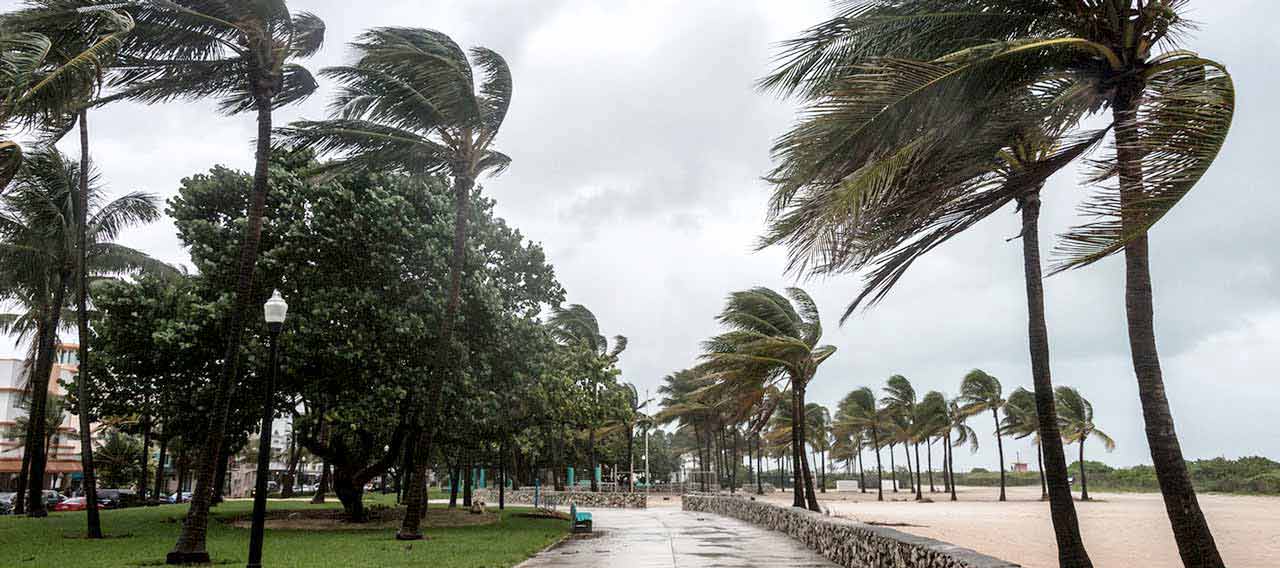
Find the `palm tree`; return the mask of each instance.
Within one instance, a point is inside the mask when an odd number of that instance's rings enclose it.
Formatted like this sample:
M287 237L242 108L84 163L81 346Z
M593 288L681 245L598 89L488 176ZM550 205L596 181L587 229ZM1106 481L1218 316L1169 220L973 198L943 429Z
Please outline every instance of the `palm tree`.
M937 391L929 391L916 406L913 419L917 426L919 438L926 443L928 466L928 473L931 493L936 492L933 476L932 451L933 442L942 437L948 427L947 412L947 402L944 395Z
M920 425L916 420L916 393L909 380L901 375L893 375L888 380L885 388L886 396L881 399L882 404L894 415L895 419L892 423L898 434L898 439L902 442L907 455L908 471L908 480L911 481L911 454L906 450L914 444L916 462L915 479L914 483L917 500L923 500L920 481L919 444L921 437Z
M1001 483L999 501L1006 501L1005 484L1006 480L1000 424L999 411L1005 406L1006 400L1002 398L1002 389L998 379L978 369L974 369L967 374L962 381L961 392L959 399L962 405L961 412L970 416L987 411L991 411L995 425L995 433L997 438Z
M628 491L634 491L634 438L636 428L652 424L654 418L643 412L653 398L642 400L636 387L630 383L622 383L618 389L618 393L622 398L623 406L619 407L620 414L616 415L603 424L600 435L605 436L620 432L625 435L627 442L627 463L629 468Z
M1020 386L1010 393L1004 409L1005 416L1001 423L1001 428L1004 433L1012 436L1016 439L1032 437L1037 450L1037 457L1042 489L1042 500L1048 500L1048 491L1045 478L1041 445L1038 435L1038 418L1036 412L1035 395Z
M685 369L668 375L664 378L664 382L657 391L662 396L661 403L663 409L655 415L655 420L661 424L679 422L678 432L692 430L696 454L703 474L699 476L700 491L707 491L705 473L707 466L703 451L704 434L708 431L710 426L708 418L712 411L710 407L698 399L696 393L705 387L707 382L705 375L700 369Z
M1234 86L1224 67L1177 45L1195 25L1183 16L1188 0L924 0L846 3L837 17L787 44L779 70L764 80L764 86L808 98L814 111L777 145L782 163L772 176L781 182L773 204L780 217L768 242L787 242L800 265L812 261L825 271L853 270L877 262L870 281L881 296L916 258L1014 199L1022 209L1033 376L1061 564L1089 567L1065 484L1065 458L1060 457L1053 418L1036 225L1042 181L1111 136L1114 151L1090 162L1090 179L1100 190L1081 209L1091 220L1066 234L1060 250L1066 257L1056 270L1085 266L1122 250L1126 258L1126 304L1131 350L1154 464L1183 562L1189 565L1223 565L1190 483L1168 408L1155 342L1147 233L1198 182L1221 150L1234 113Z
M1086 440L1091 436L1101 441L1108 452L1114 451L1116 444L1110 436L1097 428L1093 421L1093 409L1091 403L1081 395L1075 388L1063 386L1056 389L1056 397L1059 407L1059 415L1062 425L1063 438L1066 443L1079 443L1079 465L1081 480L1081 500L1088 501L1086 466L1084 448Z
M877 405L874 393L869 387L862 387L847 394L838 405L838 411L834 426L841 431L862 431L868 439L876 455L877 485L877 499L883 502L883 474L880 451L884 431L887 425L887 413Z
M805 390L816 374L818 367L836 351L834 346L818 344L822 336L822 327L819 312L812 298L800 288L788 288L786 296L767 288L758 287L730 294L718 321L729 330L705 342L703 359L709 372L723 374L754 383L772 385L784 380L788 383L793 396L791 441L794 471L799 485L803 484L802 491L796 493L792 506L819 510L804 444L807 437L805 431Z
M409 28L378 28L364 33L352 46L358 55L355 64L324 69L323 74L342 84L331 106L334 117L326 121L298 121L283 131L293 144L343 155L331 167L352 170L396 170L418 175L446 171L454 177L454 234L447 302L440 335L444 356L437 361L442 380L432 381L426 400L426 423L419 437L418 455L428 455L444 382L454 376L463 348L457 342L453 330L458 311L467 237L467 209L476 182L481 176L499 174L510 164L510 158L493 147L511 102L512 78L507 62L496 52L480 47L472 48L469 56L450 37L437 31ZM397 539L421 539L419 526L426 483L426 459L412 471L408 510Z
M325 28L320 18L308 13L290 14L285 0L144 0L130 6L137 25L117 63L110 85L120 89L106 100L128 99L146 103L217 98L222 112L231 115L253 111L258 119L254 176L243 239L240 246L234 298L226 329L227 344L222 371L215 386L210 428L197 463L196 486L180 536L165 560L170 564L207 563L206 534L215 474L224 439L232 381L238 373L240 350L247 316L257 300L252 284L259 250L268 182L268 163L272 144L273 110L309 97L318 87L310 72L293 61L315 54L323 44Z
M805 412L807 445L820 454L819 463L819 492L826 493L825 487L826 483L826 466L828 454L832 449L831 428L831 415L829 409L817 403L807 403Z
M976 453L979 447L978 437L976 433L967 423L968 415L962 411L959 400L954 399L947 402L947 410L946 417L948 426L944 435L944 441L948 454L946 459L950 478L951 500L957 502L954 461L954 448L969 443L971 453Z
M27 8L0 16L0 188L6 188L17 174L24 158L22 146L9 135L10 128L40 130L50 134L66 130L69 116L74 116L83 109L86 98L92 94L133 26L131 18L120 10L120 3L94 10L86 9L88 1L68 0L29 0Z
M82 181L80 167L56 150L41 150L28 157L9 194L4 196L0 212L0 299L20 302L29 311L14 323L35 332L35 364L31 374L32 412L38 416L44 412L59 330L66 325L63 318L67 291L75 285L74 270L77 264L80 235L87 235L85 266L96 275L109 276L144 270L160 272L169 268L139 251L111 242L127 227L151 222L159 218L154 196L141 193L131 193L108 203L102 203L102 189L94 176ZM34 441L28 481L29 516L42 516L46 513L37 501L43 486L45 464L40 421L36 421L30 439ZM87 187L89 208L85 232L78 231L77 208L81 187Z
M121 45L121 40L133 27L133 22L119 3L108 0L27 0L27 8L7 15L10 24L51 38L53 50L49 59L57 67L73 66L87 54L94 60L92 67L99 72L92 80L84 83L73 121L78 127L80 138L80 187L77 211L78 254L76 271L78 340L78 364L77 382L79 407L81 460L85 495L88 502L97 501L95 465L87 398L91 381L89 357L91 336L88 319L88 269L85 257L88 201L91 164L88 149L88 106L101 87L101 77L113 62L113 54ZM87 538L102 539L99 510L91 507L87 509ZM143 486L139 494L146 494Z

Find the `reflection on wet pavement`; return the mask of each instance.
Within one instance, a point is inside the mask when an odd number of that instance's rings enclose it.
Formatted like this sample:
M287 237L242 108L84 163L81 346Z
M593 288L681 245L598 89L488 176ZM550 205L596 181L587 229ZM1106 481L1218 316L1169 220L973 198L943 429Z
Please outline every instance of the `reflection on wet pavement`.
M662 508L642 510L592 509L595 534L573 537L521 564L520 568L558 567L581 568L613 567L620 568L697 568L703 567L758 568L783 566L831 568L835 565L782 534L756 527L735 519L711 514Z

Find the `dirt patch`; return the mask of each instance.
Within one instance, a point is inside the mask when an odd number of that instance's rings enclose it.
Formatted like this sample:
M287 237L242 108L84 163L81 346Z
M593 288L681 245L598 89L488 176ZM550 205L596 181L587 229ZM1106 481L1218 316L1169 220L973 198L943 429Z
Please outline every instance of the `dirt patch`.
M398 528L404 513L402 508L374 507L367 510L367 521L360 523L351 522L342 511L333 509L269 511L266 516L265 528L276 530L331 531L380 530ZM465 509L429 508L422 522L423 528L445 528L486 525L498 522L499 516L493 513L473 514ZM226 519L227 524L239 528L250 528L252 523L251 513Z
M524 513L519 514L519 516L524 518L549 519L567 521L569 520L569 516L565 513L549 510L541 509L534 512Z

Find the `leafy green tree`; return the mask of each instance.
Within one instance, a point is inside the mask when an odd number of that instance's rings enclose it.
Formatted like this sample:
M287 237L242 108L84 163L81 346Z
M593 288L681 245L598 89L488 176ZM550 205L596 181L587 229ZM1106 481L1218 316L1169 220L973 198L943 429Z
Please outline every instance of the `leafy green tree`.
M783 223L807 235L794 240L791 249L825 264L853 268L896 248L901 254L871 277L883 292L913 259L1014 199L1022 206L1034 379L1061 562L1064 566L1091 566L1080 539L1065 483L1066 467L1055 446L1053 409L1035 224L1042 181L1111 136L1111 150L1090 161L1089 179L1100 189L1082 205L1089 220L1064 236L1060 269L1085 266L1122 250L1126 257L1126 304L1131 350L1152 454L1181 557L1187 565L1219 566L1223 563L1194 495L1169 411L1156 349L1147 233L1204 175L1220 151L1234 115L1234 85L1224 66L1178 46L1192 28L1186 0L1141 0L1091 1L928 0L849 3L837 17L788 44L781 67L763 84L810 99L815 111L778 144L783 161L774 177L783 181L774 209L811 209ZM871 214L858 204L828 218L845 227L836 229L814 212L860 201L880 210L882 195L895 204ZM877 252L825 241L831 234L854 235L853 241L885 246ZM851 255L822 256L841 247ZM848 223L873 228L868 235ZM833 187L846 196L834 200Z
M511 159L492 148L511 101L512 79L508 65L498 53L485 48L473 48L469 56L451 38L440 32L410 28L376 28L365 33L352 45L358 56L355 64L325 69L324 74L342 83L332 107L334 117L327 121L298 121L285 131L293 143L343 155L332 167L370 171L395 170L416 174L448 172L454 180L454 237L445 314L440 323L440 335L446 348L437 362L441 380L434 381L426 396L427 423L418 443L420 453L427 454L434 432L444 384L451 381L464 362L466 348L456 344L454 329L459 310L467 239L467 205L478 177L502 172ZM401 539L420 539L421 506L426 480L424 466L413 472L408 510L397 537Z
M717 320L729 330L704 343L704 359L709 370L754 383L769 384L786 380L794 397L791 402L793 470L805 489L796 493L792 506L819 510L807 456L804 450L805 430L805 390L816 374L818 367L836 352L835 346L818 344L822 337L822 326L818 309L812 298L800 288L789 288L785 296L763 286L731 294Z
M1001 385L998 379L978 369L974 369L964 376L961 386L959 400L961 404L960 413L970 416L990 410L994 419L1001 478L1000 501L1006 501L1006 493L1005 489L1006 477L999 413L1007 401L1003 398Z
M612 346L601 332L596 316L582 304L572 304L567 307L554 307L547 322L553 337L567 349L582 350L594 359L581 378L583 388L588 394L588 408L587 413L588 452L590 456L591 489L594 493L599 490L596 475L597 459L595 446L596 434L604 415L601 409L601 396L613 385L618 372L616 366L620 354L626 349L629 340L624 336L618 335L614 337Z
M102 484L107 487L125 487L139 479L145 452L142 443L136 438L120 431L112 429L106 433L97 449Z
M1116 446L1115 442L1109 435L1097 428L1093 420L1094 416L1091 403L1072 387L1061 386L1056 389L1056 398L1059 409L1058 415L1062 424L1063 437L1066 443L1078 443L1081 481L1081 500L1089 500L1087 488L1087 475L1085 466L1084 447L1086 440L1091 437L1101 441L1108 452L1113 451Z

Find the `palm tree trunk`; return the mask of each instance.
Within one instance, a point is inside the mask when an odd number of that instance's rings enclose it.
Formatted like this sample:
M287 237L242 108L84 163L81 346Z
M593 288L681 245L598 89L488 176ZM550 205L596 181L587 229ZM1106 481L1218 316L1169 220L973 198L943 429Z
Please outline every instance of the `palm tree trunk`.
M146 497L146 490L148 483L149 450L151 439L151 419L149 415L143 415L142 421L143 436L141 458L141 471L139 472L138 489L138 496L145 501Z
M793 477L793 507L806 508L806 502L803 485L801 460L803 449L800 426L803 422L799 404L800 397L798 388L792 389L791 436L792 464Z
M947 457L949 477L950 477L950 501L958 501L956 490L956 486L954 464L954 447L951 446L950 435L950 428L948 428L948 432L946 438L946 443L948 447Z
M896 444L890 442L889 447L889 457L891 474L893 485L891 488L894 493L898 492L897 476L894 451Z
M1146 234L1129 241L1125 248L1126 287L1125 296L1129 341L1152 461L1182 562L1189 567L1223 567L1224 563L1199 504L1189 476L1176 432L1164 385L1154 330L1153 296L1149 262L1149 242ZM1142 222L1141 200L1146 199L1143 189L1143 176L1137 128L1133 120L1143 85L1136 79L1118 88L1113 105L1113 115L1118 126L1115 132L1119 170L1122 223L1126 232Z
M916 500L923 500L922 489L922 484L921 467L919 449L919 444L917 441L914 445L915 459L915 486Z
M628 473L628 492L634 492L634 479L635 475L634 464L634 434L631 425L627 425L627 451Z
M932 454L931 450L932 446L932 439L927 439L926 445L928 465L927 472L928 470L928 477L930 484L930 493L936 493L934 481L932 461Z
M912 492L914 488L913 471L910 450L910 444L903 441L904 455L906 462L906 467L908 474L908 492Z
M589 426L588 447L590 474L590 490L594 493L599 491L599 488L596 474L597 462L597 458L595 448L595 429Z
M330 481L332 468L327 459L322 461L322 469L320 478L317 483L317 489L310 502L312 504L324 504L328 490Z
M1066 461L1058 423L1051 376L1049 342L1045 314L1043 280L1039 247L1038 223L1041 204L1039 192L1026 194L1018 200L1021 212L1024 273L1028 312L1028 334L1034 393L1038 420L1038 429L1044 464L1041 468L1042 479L1048 497L1059 557L1059 565L1065 568L1087 568L1093 565L1084 547L1077 516L1071 494Z
M79 340L76 384L82 469L82 482L87 503L97 504L96 475L92 444L91 419L88 412L89 352L90 338L87 305L88 288L87 263L87 219L90 167L87 122L87 111L83 109L79 112L78 121L81 154L77 203L77 319ZM97 506L87 506L87 539L102 539L100 516Z
M451 382L465 354L465 350L454 344L454 327L459 309L461 284L465 258L469 199L474 183L474 178L470 171L458 169L454 173L454 221L455 227L451 260L449 292L445 311L441 325L440 344L444 346L443 354L438 362L437 380L432 382L429 388L425 408L427 420L419 436L418 456L429 456L439 414L439 408L443 387L446 380ZM420 527L427 490L427 459L422 459L415 467L410 477L411 488L404 518L395 538L399 540L418 540L422 538Z
M951 489L951 485L949 461L949 449L946 441L946 437L944 437L943 453L942 460L943 491L945 493L949 493Z
M878 501L884 501L883 488L883 475L881 462L880 447L878 440L878 436L873 432L873 445L875 449L877 476L877 485L878 489L877 496Z
M154 484L153 498L150 504L158 504L166 497L167 493L165 470L167 454L167 448L169 437L164 430L159 437L159 447L157 472Z
M266 196L269 190L268 170L271 147L272 121L272 102L270 97L255 92L257 113L258 131L253 184L246 225L239 257L234 302L226 329L227 344L223 359L223 367L216 386L209 431L198 457L196 484L186 518L175 546L166 556L166 564L210 563L210 556L206 549L206 541L210 507L213 501L217 461L221 458L230 402L231 385L239 373L240 351L247 316L254 297L253 282L261 237Z
M804 442L807 438L805 427L805 390L803 386L794 390L797 394L797 410L799 433L798 438L800 445L798 452L800 457L800 463L803 480L805 499L809 510L817 512L821 510L814 489L814 483L813 474L804 447Z
M1090 500L1087 489L1087 477L1084 453L1085 438L1083 436L1079 443L1079 468L1081 476L1081 500L1086 501Z
M46 313L45 333L36 358L37 363L31 381L32 401L28 419L31 430L26 449L31 455L28 476L27 517L46 517L47 512L43 497L44 473L47 464L48 440L50 436L46 419L48 399L48 388L55 356L57 331L60 323L61 309L65 302L65 291L72 284L73 270L69 263L61 269L57 287L53 290L52 299Z
M992 411L996 426L996 432L998 447L1000 474L1000 490L999 501L1003 502L1006 501L1006 476L1003 451L1002 436L1000 431L998 413L997 409L993 408Z
M13 502L14 503L13 514L18 515L23 515L26 511L26 500L31 458L31 453L26 441L31 439L32 427L31 420L28 418L28 423L23 441L23 455L18 476L16 491Z
M760 436L758 432L755 437L756 463L756 477L757 495L763 495L763 482L761 478L763 473L762 466L763 462L762 457L762 450L760 442Z

